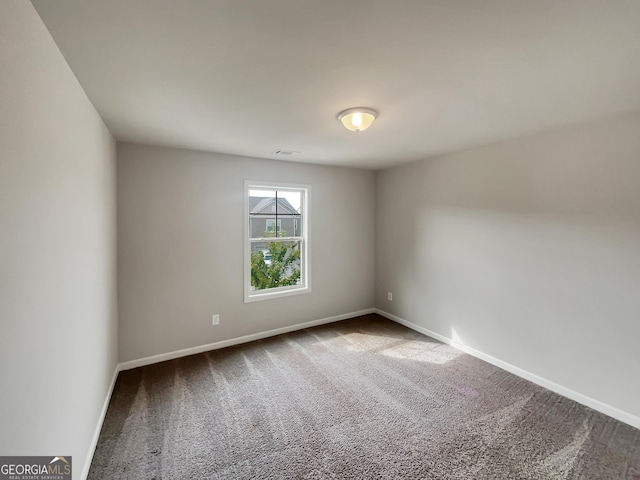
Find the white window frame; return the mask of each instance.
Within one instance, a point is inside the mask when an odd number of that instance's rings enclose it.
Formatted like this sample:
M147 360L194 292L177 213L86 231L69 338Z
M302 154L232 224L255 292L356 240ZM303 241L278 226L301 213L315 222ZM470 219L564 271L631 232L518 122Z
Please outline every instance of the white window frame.
M269 229L269 224L271 223L275 228L276 226L274 233L277 235L281 232L282 228L282 220L278 218L277 226L277 228L275 223L275 219L266 219L266 230L268 233Z
M244 193L244 303L252 302L308 293L311 292L310 259L309 251L310 239L309 234L310 212L309 199L311 191L310 185L245 180ZM299 236L291 237L281 237L251 238L249 208L249 190L301 191L301 203L300 212L302 216L302 231ZM251 243L260 241L269 242L289 242L294 241L300 243L300 285L289 286L260 290L251 290Z

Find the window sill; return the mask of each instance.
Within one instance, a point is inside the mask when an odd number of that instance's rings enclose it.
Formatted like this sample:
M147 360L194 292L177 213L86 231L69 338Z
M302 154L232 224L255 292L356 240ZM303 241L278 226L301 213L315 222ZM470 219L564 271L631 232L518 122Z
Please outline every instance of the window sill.
M267 292L261 293L253 293L249 294L245 293L244 303L248 303L284 297L309 293L312 291L309 285L304 287L294 288L288 288L281 290L272 290Z

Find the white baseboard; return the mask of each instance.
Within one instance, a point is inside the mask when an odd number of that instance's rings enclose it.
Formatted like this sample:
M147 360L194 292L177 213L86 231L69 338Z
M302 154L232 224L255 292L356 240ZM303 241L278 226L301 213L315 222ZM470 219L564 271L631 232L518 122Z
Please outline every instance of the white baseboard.
M575 391L506 362L480 351L453 340L414 323L379 309L375 309L376 313L411 329L440 341L471 355L536 384L602 413L634 427L640 429L640 418L634 415Z
M293 325L270 330L235 338L189 348L151 356L125 362L119 364L119 371L131 369L173 359L231 346L249 342L299 330L342 320L376 312L374 308L363 310Z
M108 390L93 438L83 468L81 478L86 480L88 475L99 437L116 381L119 372L138 367L195 354L257 340L316 326L326 324L359 316L374 313L374 308L367 309L284 327L226 340L143 358L117 364L110 386Z
M95 451L107 411L119 371L119 365L116 366L109 388L108 388L101 412L91 442L90 447L85 460L81 476L81 479L85 480L87 479L91 464Z

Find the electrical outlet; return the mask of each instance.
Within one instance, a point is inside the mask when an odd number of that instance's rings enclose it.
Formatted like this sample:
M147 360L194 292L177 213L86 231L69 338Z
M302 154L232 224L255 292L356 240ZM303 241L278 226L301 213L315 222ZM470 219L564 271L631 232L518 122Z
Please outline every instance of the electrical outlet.
M388 292L388 301L392 301L393 300L393 296L392 292Z
M220 317L220 315L218 314L216 314L212 316L212 325L219 325Z

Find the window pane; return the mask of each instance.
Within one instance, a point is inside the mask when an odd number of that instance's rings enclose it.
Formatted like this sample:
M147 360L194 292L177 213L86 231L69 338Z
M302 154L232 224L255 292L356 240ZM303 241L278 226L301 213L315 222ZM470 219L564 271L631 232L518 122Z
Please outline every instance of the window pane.
M290 236L301 236L302 228L301 221L301 214L302 192L298 191L265 190L249 189L249 210L250 238L256 238L277 236L281 237Z
M300 256L300 242L256 242L251 244L251 290L259 290L289 286L301 285Z
M252 197L256 197L263 198L267 197L272 198L270 197L275 197L275 190L253 189L252 188L249 192L249 196Z
M301 212L302 192L298 191L287 191L278 190L277 193L278 200L277 205L277 211L278 217L282 222L282 228L278 236L301 236L301 230L300 226Z
M275 207L276 190L249 190L249 206L250 238L258 238L271 236L275 236L276 206Z
M301 198L302 192L298 191L289 191L277 190L278 202L278 209L277 211L279 215L285 214L299 214L301 205Z

